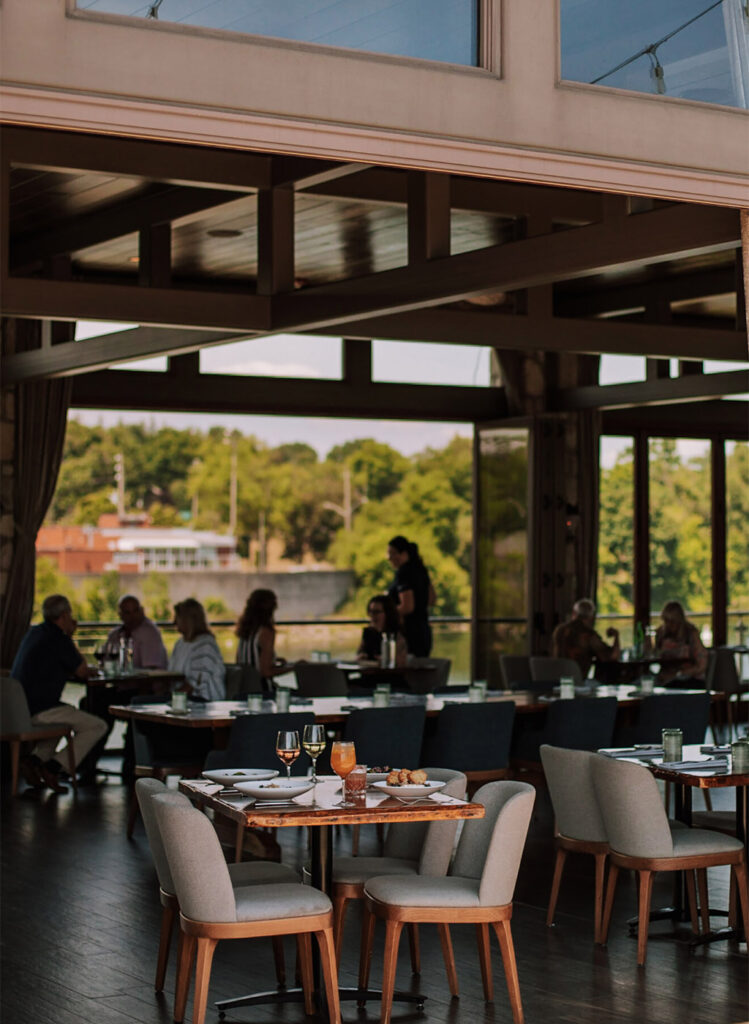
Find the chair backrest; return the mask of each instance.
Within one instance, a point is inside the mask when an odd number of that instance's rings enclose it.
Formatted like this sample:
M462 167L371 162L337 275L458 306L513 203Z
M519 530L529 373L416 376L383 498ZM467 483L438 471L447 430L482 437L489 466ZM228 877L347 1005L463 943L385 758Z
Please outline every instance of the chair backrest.
M473 798L473 802L484 804L486 813L484 819L470 819L466 821L459 842L451 874L480 880L479 901L481 905L502 906L512 902L515 885L535 799L535 789L527 783L511 781L497 781L481 787Z
M419 861L419 873L432 876L444 876L449 866L459 822L453 821L413 822L395 822L389 826L384 846L384 856ZM427 768L428 779L445 782L442 793L458 799L465 799L467 780L463 772L440 768Z
M639 743L660 743L662 728L682 728L684 743L695 744L704 742L709 720L710 706L710 696L707 692L691 694L659 694L644 698L641 703L632 742Z
M294 669L299 696L307 698L330 696L346 696L348 691L348 680L345 672L332 663L297 663Z
M669 857L673 855L673 843L667 817L655 778L645 766L595 754L591 767L594 787L610 848L614 851L630 856L648 858Z
M582 675L580 667L574 659L542 656L532 656L529 660L532 680L538 682L558 682L561 677L566 676L572 677L577 685L582 684Z
M423 761L462 771L480 771L502 769L508 766L515 710L515 703L509 700L475 704L465 703L445 706L436 718L427 722L423 756Z
M579 750L597 750L611 745L614 732L617 710L617 699L613 697L594 697L554 701L549 704L544 731L544 742L555 746Z
M33 729L25 692L21 683L17 680L10 677L3 677L0 681L0 731L4 736L29 732Z
M500 654L499 659L500 672L505 689L522 689L532 679L530 667L530 658L526 655L508 655Z
M421 662L423 667L407 667L403 673L410 692L420 694L432 693L447 686L449 678L452 661L446 658L430 658L412 659L411 666L416 662Z
M159 882L160 888L167 894L175 894L175 888L153 805L153 796L170 792L164 783L154 778L139 778L135 784L135 791ZM171 791L172 795L185 805L191 806L189 799L181 793Z
M344 739L355 741L357 762L371 766L388 766L392 768L416 768L420 763L425 720L425 708L421 705L361 709L351 712L344 726Z
M706 674L706 689L722 692L728 695L741 692L741 686L736 665L735 654L728 648L722 647L710 652L708 666Z
M257 668L248 664L225 664L225 677L226 699L232 700L245 697L251 693L263 693L262 678Z
M202 922L236 922L236 903L228 868L214 827L206 816L181 798L181 794L166 792L152 797L152 804L182 914L187 918Z
M274 750L278 730L297 730L301 741L305 725L315 723L315 715L311 712L288 712L286 713L251 714L239 716L232 724L227 753L227 767L238 768L272 768L281 765ZM306 775L311 762L304 750L291 769L291 775Z
M594 842L607 842L607 836L602 816L598 806L592 775L592 761L597 755L589 751L566 749L545 744L540 747L540 754L559 833L568 838Z

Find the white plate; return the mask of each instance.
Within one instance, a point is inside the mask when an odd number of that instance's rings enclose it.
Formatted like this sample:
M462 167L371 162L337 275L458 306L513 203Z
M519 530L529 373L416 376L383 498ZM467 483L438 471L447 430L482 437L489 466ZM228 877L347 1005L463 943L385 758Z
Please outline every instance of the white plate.
M398 785L389 785L384 781L376 782L373 784L374 788L392 796L402 799L420 799L429 796L445 786L445 782L433 780L433 781L428 780L425 784L418 785L414 784Z
M236 786L237 782L258 782L273 779L278 775L278 771L269 769L233 768L225 768L223 769L208 770L201 772L204 778L227 787Z
M253 797L257 800L271 800L276 801L291 800L313 789L311 781L305 778L294 779L290 780L280 778L272 781L262 782L236 782L236 787L241 793Z

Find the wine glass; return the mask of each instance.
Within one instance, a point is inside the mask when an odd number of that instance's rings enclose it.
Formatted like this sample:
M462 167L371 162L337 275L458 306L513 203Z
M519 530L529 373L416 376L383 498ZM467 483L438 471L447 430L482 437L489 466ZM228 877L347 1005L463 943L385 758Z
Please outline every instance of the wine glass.
M312 761L312 773L311 780L313 785L317 784L316 767L316 762L318 757L324 750L327 742L326 735L326 731L324 726L315 724L308 724L304 726L303 739L303 745L304 749Z
M347 800L345 780L356 764L355 744L351 741L334 741L331 750L331 765L334 771L342 779L342 799L339 806L355 806L352 802Z
M285 766L287 771L287 778L290 779L290 772L292 764L296 761L300 754L301 750L298 731L290 731L283 730L278 732L276 743L276 754Z

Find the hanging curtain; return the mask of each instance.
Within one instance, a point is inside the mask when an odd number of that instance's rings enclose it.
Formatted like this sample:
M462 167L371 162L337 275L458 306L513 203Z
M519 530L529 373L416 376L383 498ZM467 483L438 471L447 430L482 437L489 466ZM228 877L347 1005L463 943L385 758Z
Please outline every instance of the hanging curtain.
M52 499L61 462L72 383L70 379L59 378L22 383L15 387L15 432L13 462L13 497L14 545L0 619L2 628L3 664L9 666L29 625L33 608L35 577L35 547L36 537ZM40 321L5 319L2 326L5 353L31 350L39 345L41 328ZM74 324L70 324L69 335L73 338Z

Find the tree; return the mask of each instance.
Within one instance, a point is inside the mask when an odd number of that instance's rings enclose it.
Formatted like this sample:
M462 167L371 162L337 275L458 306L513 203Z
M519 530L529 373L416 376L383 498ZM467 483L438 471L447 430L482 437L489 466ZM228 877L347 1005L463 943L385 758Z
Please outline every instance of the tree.
M369 438L350 441L331 449L327 457L328 462L347 465L351 469L353 489L371 501L381 501L397 490L409 469L408 459L388 445Z

